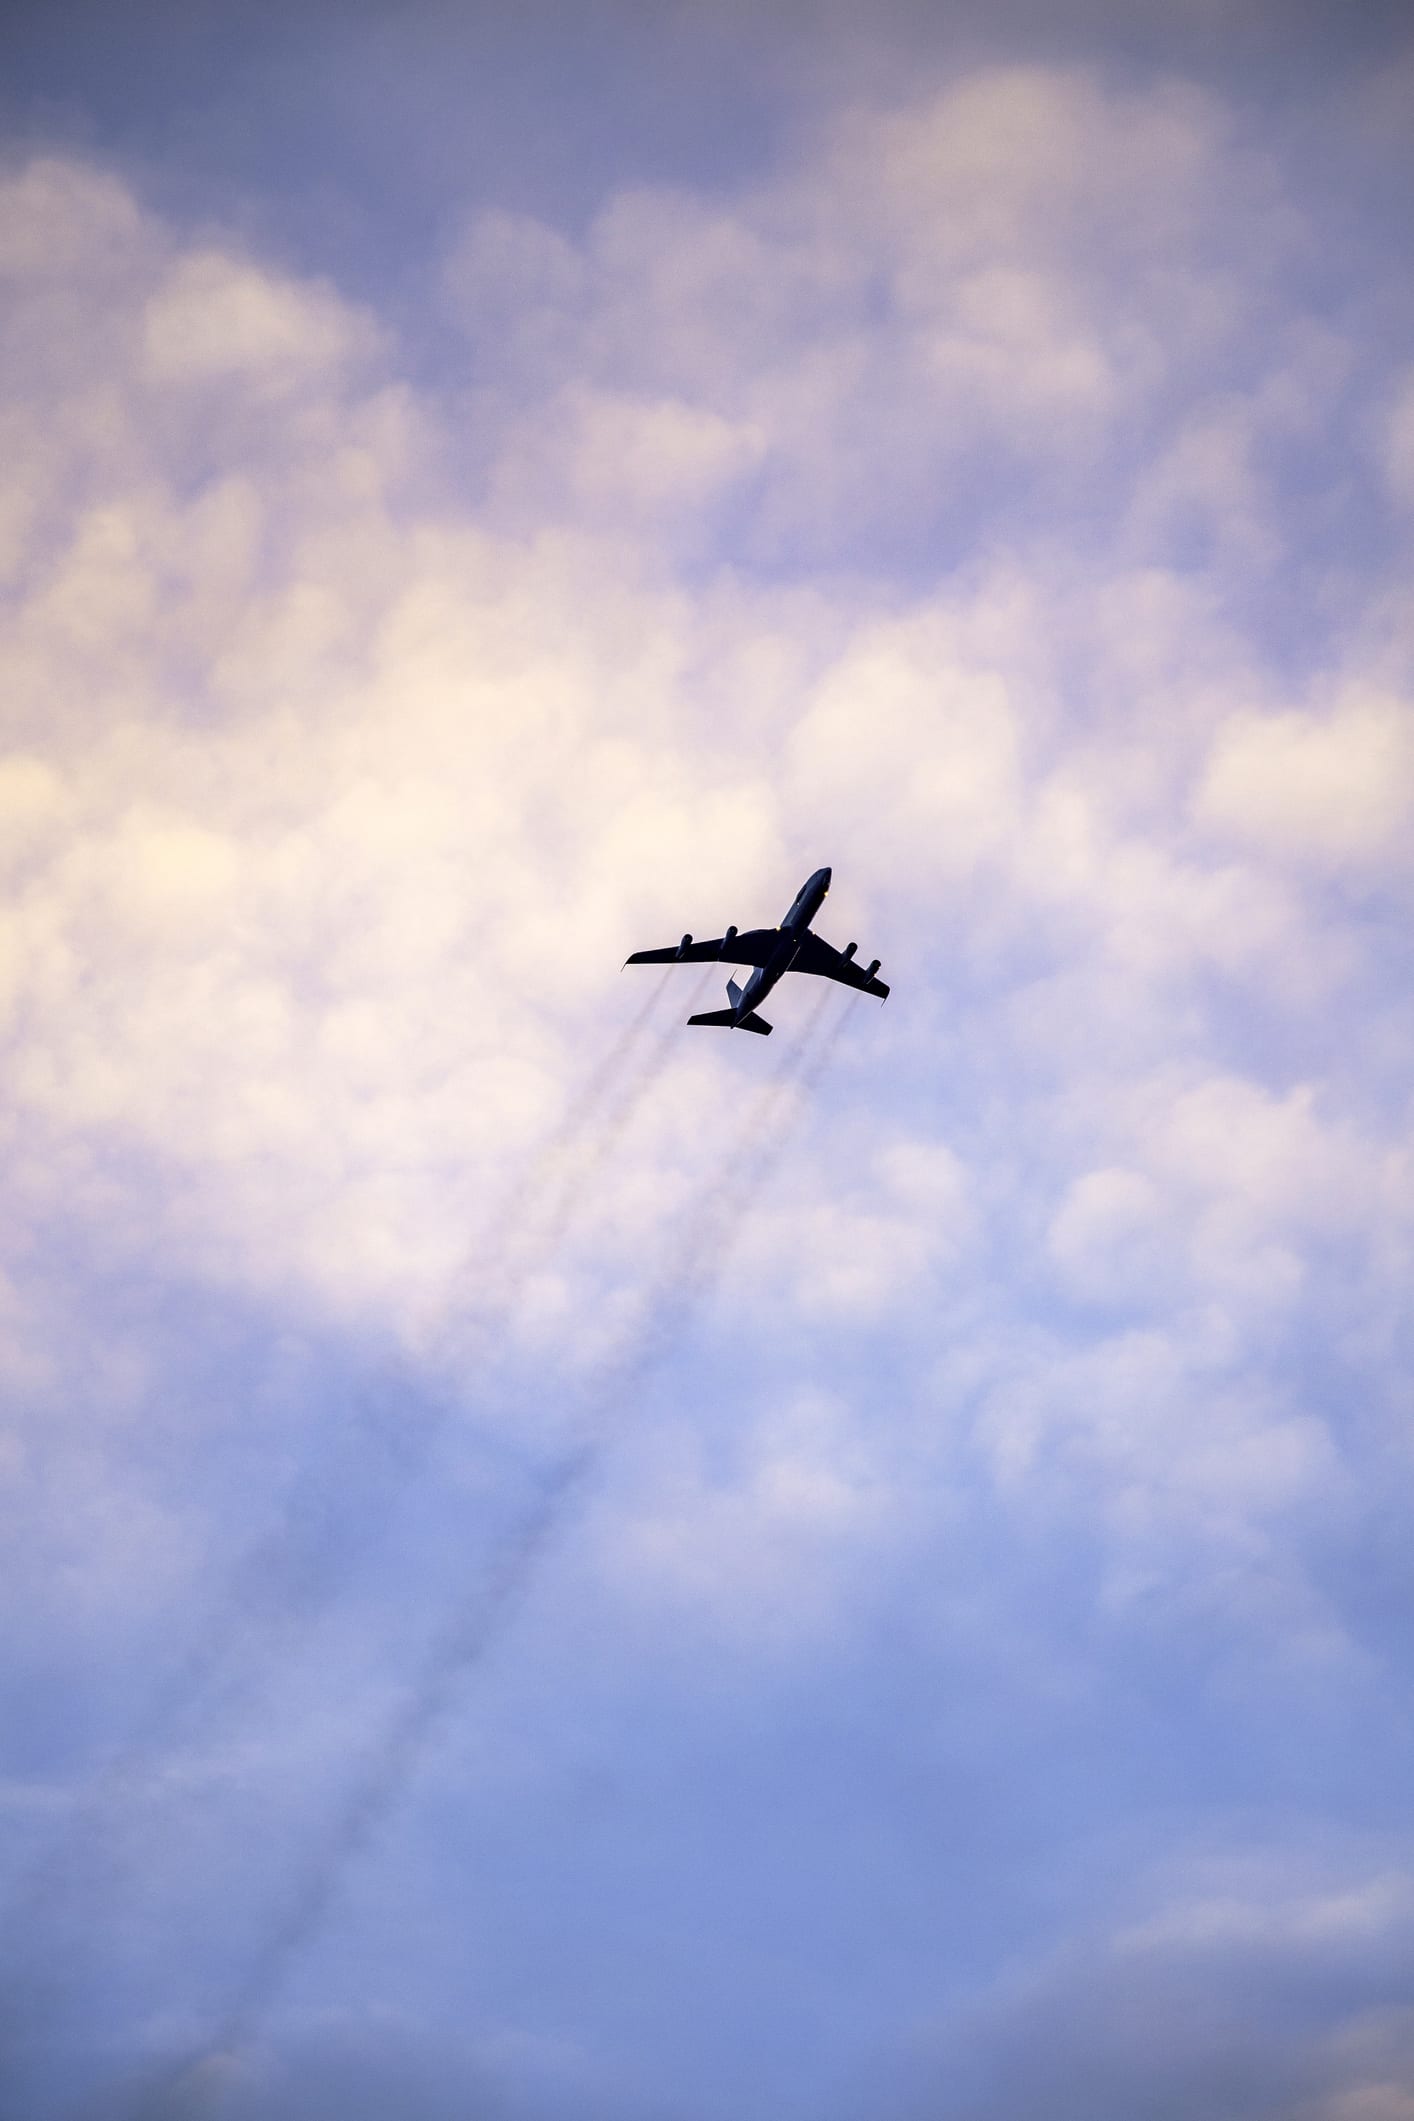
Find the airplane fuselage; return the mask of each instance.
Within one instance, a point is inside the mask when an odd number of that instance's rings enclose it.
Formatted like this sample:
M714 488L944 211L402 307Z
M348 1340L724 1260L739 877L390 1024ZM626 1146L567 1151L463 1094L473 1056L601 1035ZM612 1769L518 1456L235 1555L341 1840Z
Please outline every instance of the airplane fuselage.
M743 986L732 976L727 981L728 1008L695 1013L687 1019L690 1025L741 1029L768 1036L772 1028L754 1007L790 972L828 979L884 1000L890 988L878 977L879 959L863 967L855 962L857 946L852 940L841 952L820 937L811 926L830 888L832 871L824 866L809 876L778 927L738 929L732 925L720 937L695 941L689 932L677 944L632 952L626 964L721 963L750 968Z
M743 989L735 1013L739 1019L752 1012L789 970L800 950L801 942L829 890L832 869L825 867L815 871L802 887L780 925L778 946L766 963L756 968Z

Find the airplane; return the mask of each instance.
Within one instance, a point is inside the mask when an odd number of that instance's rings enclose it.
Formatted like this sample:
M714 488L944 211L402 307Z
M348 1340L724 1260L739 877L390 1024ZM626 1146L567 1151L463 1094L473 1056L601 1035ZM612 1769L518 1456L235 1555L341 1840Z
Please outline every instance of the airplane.
M801 889L779 928L742 931L730 926L722 938L696 942L686 933L678 945L632 953L625 964L719 961L756 968L743 988L728 979L729 1008L690 1016L688 1024L737 1028L769 1036L773 1027L754 1010L788 970L830 978L883 999L891 992L877 977L880 959L863 969L854 962L857 945L851 941L841 953L813 933L810 926L830 887L832 870L828 866L815 871Z

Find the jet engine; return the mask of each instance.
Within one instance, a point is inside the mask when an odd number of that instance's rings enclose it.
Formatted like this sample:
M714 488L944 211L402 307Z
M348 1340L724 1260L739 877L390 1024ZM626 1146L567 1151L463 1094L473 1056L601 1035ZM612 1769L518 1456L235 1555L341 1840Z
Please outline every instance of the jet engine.
M866 977L873 978L879 971L881 960L876 959L867 967Z
M846 961L852 960L855 956L858 947L857 942L851 941L845 948L842 954Z
M682 935L678 953L679 957L684 956L692 944L693 939L690 933Z
M734 943L738 933L738 928L734 925L728 927L722 940L721 953L724 957Z

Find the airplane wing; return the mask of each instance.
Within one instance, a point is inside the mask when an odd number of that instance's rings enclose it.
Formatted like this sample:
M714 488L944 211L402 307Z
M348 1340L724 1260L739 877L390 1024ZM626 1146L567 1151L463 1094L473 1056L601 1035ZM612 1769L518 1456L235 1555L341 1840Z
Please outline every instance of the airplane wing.
M890 987L867 970L811 932L807 932L791 967L792 971L826 977L882 999L888 997Z
M625 964L720 961L740 965L758 967L767 962L779 943L779 931L766 929L733 934L729 937L697 941L685 938L682 944L632 953Z

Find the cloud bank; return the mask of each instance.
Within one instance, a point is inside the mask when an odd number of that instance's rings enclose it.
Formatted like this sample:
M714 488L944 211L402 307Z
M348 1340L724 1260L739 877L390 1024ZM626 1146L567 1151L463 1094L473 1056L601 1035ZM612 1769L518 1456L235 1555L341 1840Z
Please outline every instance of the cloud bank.
M24 1707L4 1787L7 1848L21 1874L157 1690L173 1623L322 1466L347 1566L317 1625L238 1672L146 1757L135 1881L89 1880L89 1958L62 1946L92 2046L17 2060L33 2112L218 2025L370 1733L565 1434L599 1362L740 1135L756 1056L686 1033L486 1347L487 1235L636 1007L628 949L777 916L809 868L836 866L822 931L885 958L891 1004L853 1015L794 1149L744 1204L721 1285L479 1688L268 2032L228 2068L231 2112L315 2111L373 2026L443 2089L472 2079L532 2111L955 2113L1221 2111L1389 2121L1414 2101L1398 1966L1407 1925L1406 1531L1411 1039L1406 970L1414 745L1408 597L1408 316L1330 261L1342 230L1253 107L1182 81L1035 64L978 67L821 117L769 171L701 187L621 186L572 230L496 205L459 218L428 294L460 348L445 378L413 382L378 306L149 206L112 167L54 152L10 169L1 202L5 753L0 772L5 1513L22 1612L5 1688ZM360 1497L424 1401L455 1408L432 1479L364 1554ZM346 1409L376 1374L393 1378L371 1435Z

